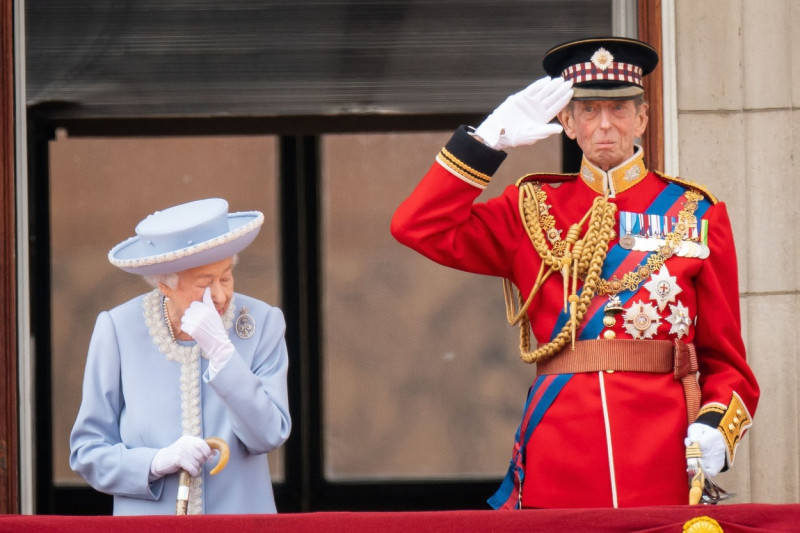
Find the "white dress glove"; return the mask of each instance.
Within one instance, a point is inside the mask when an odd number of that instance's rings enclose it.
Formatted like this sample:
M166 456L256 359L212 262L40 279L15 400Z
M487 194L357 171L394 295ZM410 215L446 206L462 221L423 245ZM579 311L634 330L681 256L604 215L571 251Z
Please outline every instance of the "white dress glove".
M202 302L194 301L184 313L181 319L181 329L188 334L196 341L207 356L214 371L219 371L234 353L235 349L224 327L222 319L216 309L211 296L210 288L206 288Z
M201 437L184 435L170 445L157 451L150 466L151 480L154 480L177 471L183 469L193 476L198 475L202 466L214 456L214 452Z
M492 112L473 133L482 139L486 145L497 150L524 145L530 145L551 135L558 134L563 130L560 124L549 123L566 105L573 96L572 81L566 81L562 78L543 77L523 90L510 96Z
M691 423L688 428L687 436L685 440L685 446L695 442L699 444L702 453L701 464L705 475L710 478L716 476L722 469L725 465L726 457L726 445L722 433L717 429L702 423Z

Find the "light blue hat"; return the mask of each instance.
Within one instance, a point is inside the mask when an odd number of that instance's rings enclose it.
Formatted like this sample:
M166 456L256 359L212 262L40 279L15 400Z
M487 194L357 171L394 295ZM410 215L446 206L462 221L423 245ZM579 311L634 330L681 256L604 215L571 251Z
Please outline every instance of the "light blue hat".
M255 239L264 221L264 215L258 211L228 213L228 201L218 198L193 201L150 214L135 227L136 235L120 243L111 249L108 255L110 263L126 271L141 275L169 274L212 263L231 257L245 249Z

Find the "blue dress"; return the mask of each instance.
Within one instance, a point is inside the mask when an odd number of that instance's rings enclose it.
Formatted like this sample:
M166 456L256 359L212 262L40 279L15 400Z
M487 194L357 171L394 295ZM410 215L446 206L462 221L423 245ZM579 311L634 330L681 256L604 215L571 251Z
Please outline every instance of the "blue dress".
M230 447L230 459L225 469L213 476L208 475L217 462L213 459L192 482L189 513L213 514L276 513L267 456L287 440L291 428L287 392L288 355L284 338L285 322L281 309L237 293L223 319L237 353L213 377L208 374L208 363L194 341L172 341L161 313L161 293L155 289L98 316L89 348L83 385L82 402L70 439L70 466L97 490L114 496L114 515L175 515L178 486L178 472L150 482L150 465L156 452L186 434L224 439ZM251 327L238 336L232 322L243 315Z

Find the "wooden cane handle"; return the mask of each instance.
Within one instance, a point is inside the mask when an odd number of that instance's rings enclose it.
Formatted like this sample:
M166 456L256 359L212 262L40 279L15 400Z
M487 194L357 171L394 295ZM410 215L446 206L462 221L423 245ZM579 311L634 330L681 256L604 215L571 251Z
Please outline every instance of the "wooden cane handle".
M181 469L179 476L179 485L176 506L176 515L186 515L188 510L188 505L191 475L185 470ZM219 459L216 466L210 471L210 475L214 475L221 471L226 466L229 459L230 453L229 447L223 439L216 437L210 437L204 440L210 448L219 452Z
M209 472L212 476L224 469L228 462L230 455L230 451L228 445L223 439L216 437L210 437L205 439L210 448L219 452L219 459L216 466Z

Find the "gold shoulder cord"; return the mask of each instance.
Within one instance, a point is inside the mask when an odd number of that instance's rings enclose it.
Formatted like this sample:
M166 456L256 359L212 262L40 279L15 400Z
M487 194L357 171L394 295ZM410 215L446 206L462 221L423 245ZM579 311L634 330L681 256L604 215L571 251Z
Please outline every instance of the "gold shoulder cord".
M526 231L542 261L536 281L526 301L518 294L519 310L515 310L513 285L505 278L503 284L507 318L510 325L520 324L520 358L527 363L542 361L561 351L569 340L574 345L576 329L584 317L592 297L596 294L615 294L621 290L634 290L651 273L657 271L675 251L687 229L694 221L694 213L704 196L690 189L685 193L686 201L675 230L665 237L666 244L643 265L619 279L605 280L601 278L602 268L608 251L610 241L615 237L615 221L616 205L608 202L605 196L596 197L590 209L580 222L569 227L566 239L562 240L546 203L546 195L538 183L524 183L520 185L519 204L520 214ZM553 340L530 352L530 324L527 311L535 295L549 276L556 271L561 272L564 282L564 299L565 311L569 303L570 317L560 332ZM583 238L579 239L581 229L588 217L589 223ZM579 296L577 293L577 278L585 280ZM553 244L552 250L548 247L545 237Z
M528 364L544 360L561 351L568 342L574 343L575 331L582 320L601 280L601 272L610 242L615 236L614 228L616 205L608 202L605 196L596 197L591 208L577 224L570 226L565 240L561 241L553 225L554 221L547 211L546 196L537 183L524 183L520 185L519 204L520 214L527 233L542 262L536 281L526 301L518 294L519 307L516 311L513 294L514 290L509 280L503 280L507 319L510 325L520 324L520 358ZM533 298L547 278L554 272L561 272L564 282L565 311L569 303L570 317L559 334L553 340L531 352L530 347L530 324L527 314L527 310ZM579 296L577 293L577 281L579 277L585 280ZM582 240L580 236L581 229L588 218L588 226ZM545 240L545 234L554 245L552 252Z

